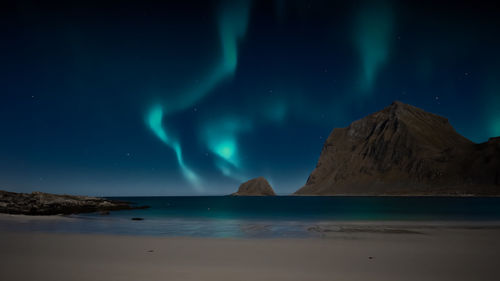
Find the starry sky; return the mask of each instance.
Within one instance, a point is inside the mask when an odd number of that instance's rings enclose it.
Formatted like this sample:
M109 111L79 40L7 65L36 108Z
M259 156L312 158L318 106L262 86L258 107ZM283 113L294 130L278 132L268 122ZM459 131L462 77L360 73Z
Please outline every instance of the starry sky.
M447 117L458 132L475 142L482 142L500 134L500 9L491 1L348 1L319 0L145 1L21 1L1 3L0 104L0 189L19 192L37 191L108 196L115 195L219 195L233 193L241 182L257 176L266 176L278 194L289 194L301 187L316 164L324 142L333 128L345 126L398 100Z

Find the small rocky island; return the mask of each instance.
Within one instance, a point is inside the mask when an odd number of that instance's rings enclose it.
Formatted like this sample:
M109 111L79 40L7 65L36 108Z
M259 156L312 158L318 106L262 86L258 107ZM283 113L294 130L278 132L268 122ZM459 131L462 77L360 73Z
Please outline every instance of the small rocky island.
M27 193L19 193L3 191L0 190L0 213L31 215L48 215L102 212L117 210L122 210L144 208L148 207L135 207L126 202L105 199L94 197L66 195L59 195L39 192Z
M274 196L276 195L270 184L268 182L264 177L259 177L250 180L241 184L237 192L230 195L235 196Z

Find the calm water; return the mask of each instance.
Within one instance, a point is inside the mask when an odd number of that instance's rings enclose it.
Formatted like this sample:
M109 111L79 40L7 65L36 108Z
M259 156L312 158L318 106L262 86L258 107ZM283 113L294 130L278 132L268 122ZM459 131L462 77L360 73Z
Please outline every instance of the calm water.
M140 205L150 205L150 209L111 212L110 215L89 214L73 216L72 220L34 220L21 223L15 221L0 222L0 226L19 230L121 234L144 235L222 237L300 237L312 235L308 229L315 225L342 223L356 221L391 221L454 222L463 221L486 222L500 222L500 198L459 198L437 197L306 197L290 196L268 197L241 197L211 196L209 197L116 197L112 198L131 202ZM131 221L133 217L145 218L143 221Z

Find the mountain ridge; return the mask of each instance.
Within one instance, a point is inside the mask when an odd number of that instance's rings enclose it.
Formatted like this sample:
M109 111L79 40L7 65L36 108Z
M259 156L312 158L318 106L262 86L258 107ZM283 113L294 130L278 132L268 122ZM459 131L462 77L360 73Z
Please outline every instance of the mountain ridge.
M383 109L353 122L347 128L335 128L326 140L316 167L310 175L305 185L293 194L299 195L500 195L500 138L491 138L487 142L476 144L457 133L446 118L398 101L396 101Z

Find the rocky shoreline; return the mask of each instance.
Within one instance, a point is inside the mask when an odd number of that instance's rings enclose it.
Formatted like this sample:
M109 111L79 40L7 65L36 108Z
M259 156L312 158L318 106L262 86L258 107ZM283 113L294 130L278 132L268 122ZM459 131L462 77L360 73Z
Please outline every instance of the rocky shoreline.
M100 212L104 212L118 210L124 210L148 208L147 206L132 206L130 203L126 202L95 197L67 195L59 195L39 192L27 193L19 193L3 191L0 190L0 213L31 215L49 215L85 213Z

